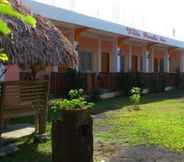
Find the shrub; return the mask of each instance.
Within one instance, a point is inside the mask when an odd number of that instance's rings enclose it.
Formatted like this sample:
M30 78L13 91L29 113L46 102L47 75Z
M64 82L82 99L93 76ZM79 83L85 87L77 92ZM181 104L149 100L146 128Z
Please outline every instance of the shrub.
M134 107L134 109L139 109L139 105L141 100L141 89L138 87L133 87L130 92L130 98L129 96L130 101Z

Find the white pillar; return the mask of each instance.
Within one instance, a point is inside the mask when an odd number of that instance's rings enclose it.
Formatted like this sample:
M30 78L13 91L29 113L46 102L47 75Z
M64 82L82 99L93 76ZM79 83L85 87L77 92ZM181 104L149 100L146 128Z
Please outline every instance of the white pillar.
M151 48L151 50L149 58L149 72L154 72L154 48Z
M111 62L110 60L111 66L110 71L113 72L118 72L118 66L117 68L118 61L117 63L117 58L119 54L119 51L116 50L118 50L117 47L117 40L113 40L113 46L111 58Z
M149 72L149 54L150 54L148 50L145 49L144 51L143 60L143 72L147 72L145 73Z
M102 51L101 47L102 49L101 45L102 43L100 42L102 42L100 38L98 41L98 50L96 60L96 64L97 62L96 66L96 70L98 73L101 72L101 59Z
M128 61L128 71L131 72L132 70L132 45L130 43L129 48Z
M180 72L184 72L184 51L182 51L180 59Z
M121 72L121 58L120 56L121 52L120 54L121 50L120 48L117 48L117 72Z
M167 48L164 55L164 72L169 72L170 70L170 63L168 50Z

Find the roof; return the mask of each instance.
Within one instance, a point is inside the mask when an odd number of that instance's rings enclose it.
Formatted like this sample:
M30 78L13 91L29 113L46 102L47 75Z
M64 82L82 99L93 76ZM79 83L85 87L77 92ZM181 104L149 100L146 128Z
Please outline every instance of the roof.
M0 48L4 50L8 55L10 59L10 63L17 64L32 64L30 65L39 64L50 64L54 65L65 64L73 65L77 63L77 56L72 44L68 40L61 32L59 29L58 29L50 22L45 18L41 16L34 15L37 21L36 27L35 28L27 24L21 20L12 16L8 16L4 14L0 13L1 18L8 24L12 31L11 35L6 35L0 34ZM24 6L19 0L10 0L12 7L25 15L32 15L31 11Z
M107 21L102 20L97 18L88 16L71 11L62 8L49 5L48 5L44 3L37 2L34 0L24 0L27 4L31 6L34 12L42 15L50 19L73 24L82 26L107 32L108 32L122 36L127 36L140 39L147 41L163 44L169 46L181 48L184 48L184 42L173 39L166 37L161 36L151 33L135 29L125 26Z

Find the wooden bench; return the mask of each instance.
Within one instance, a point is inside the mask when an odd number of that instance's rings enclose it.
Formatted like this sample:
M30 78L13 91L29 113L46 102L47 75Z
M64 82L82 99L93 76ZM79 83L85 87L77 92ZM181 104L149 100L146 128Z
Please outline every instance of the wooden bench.
M42 81L38 80L40 81L14 81L0 82L0 136L3 132L4 128L4 122L8 119L9 119L28 116L35 116L35 123L36 133L41 134L45 133L46 129L47 115L48 91L48 81Z

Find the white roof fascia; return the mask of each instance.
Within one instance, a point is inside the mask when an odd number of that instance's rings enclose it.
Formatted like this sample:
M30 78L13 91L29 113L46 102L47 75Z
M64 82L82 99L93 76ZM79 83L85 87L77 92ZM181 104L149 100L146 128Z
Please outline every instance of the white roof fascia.
M184 42L169 38L150 33L135 29L125 26L100 19L99 19L81 14L71 11L61 8L45 4L46 3L41 3L31 0L23 0L27 5L31 6L32 9L34 13L39 14L50 19L73 24L95 29L103 31L108 32L122 36L128 36L130 37L144 40L162 44L165 45L181 48L184 48Z

